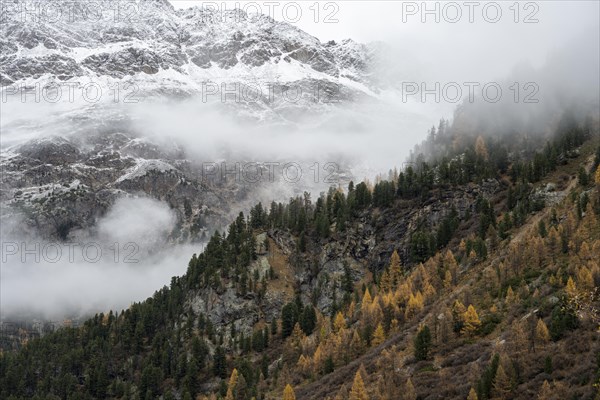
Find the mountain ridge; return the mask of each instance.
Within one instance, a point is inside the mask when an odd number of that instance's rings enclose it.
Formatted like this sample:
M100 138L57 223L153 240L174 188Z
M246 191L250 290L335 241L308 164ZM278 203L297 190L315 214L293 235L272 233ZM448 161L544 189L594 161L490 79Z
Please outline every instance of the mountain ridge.
M172 70L181 81L189 85L190 81L208 79L220 80L231 74L232 69L260 79L270 79L264 72L252 72L261 67L272 66L273 81L286 82L297 80L293 78L314 75L321 79L336 81L344 75L369 87L367 68L373 59L373 52L366 46L347 40L338 44L333 41L325 44L286 22L278 22L265 15L250 16L241 10L220 11L196 8L176 11L169 3L142 1L136 11L134 24L121 20L57 22L39 17L39 22L23 21L24 15L6 10L3 38L0 43L3 53L0 63L3 86L29 78L40 79L43 71L60 80L85 76L108 77L118 79L141 73L151 75L163 70ZM143 74L133 80L143 80ZM193 77L186 83L185 76Z

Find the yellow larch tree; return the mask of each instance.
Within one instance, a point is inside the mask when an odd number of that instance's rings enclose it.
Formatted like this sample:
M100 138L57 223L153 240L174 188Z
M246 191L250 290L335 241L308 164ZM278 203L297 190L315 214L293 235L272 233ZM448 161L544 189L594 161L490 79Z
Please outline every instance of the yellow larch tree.
M465 255L466 251L466 242L463 238L459 244L459 249L460 255Z
M412 292L411 286L409 282L403 282L394 292L394 298L397 304L399 305L404 303L407 302Z
M352 355L356 357L359 355L363 352L365 346L364 342L356 330L353 330L352 338L350 344L350 351L354 354Z
M505 301L507 305L511 305L516 303L518 299L511 286L509 286L506 294Z
M536 326L535 336L538 341L543 344L549 342L550 338L549 330L543 320L540 318L537 323Z
M477 155L481 157L485 160L487 161L489 157L487 148L484 140L482 136L481 135L477 137L475 145L475 151Z
M329 339L326 341L326 345L323 349L323 358L325 359L329 356L333 356L334 361L342 359L345 348L342 347L343 342L342 333L345 339L346 335L345 331L330 335Z
M373 300L373 301L368 311L368 321L374 325L372 326L376 326L376 325L383 317L383 311L380 304L381 302L381 298L378 294Z
M473 336L479 328L481 324L478 315L474 306L470 304L466 311L464 314L464 324L461 333L467 334Z
M390 307L395 308L396 306L395 302L394 301L394 297L392 293L390 292L387 293L382 296L383 307Z
M317 346L317 347L312 357L314 369L318 371L320 371L324 363L326 356L323 349L323 345L322 343Z
M342 313L338 312L334 320L334 332L338 333L346 328L346 322L344 317Z
M510 328L511 338L511 342L513 347L513 351L516 353L525 352L528 348L528 336L525 330L523 321L518 320L514 320Z
M453 269L458 267L458 264L455 257L453 253L449 248L444 254L443 263L445 268L449 269ZM465 250L466 248L466 243L465 245Z
M300 355L299 360L298 358L297 366L304 377L308 377L313 369L312 366L312 361L310 356L305 357L304 355Z
M401 261L399 255L395 249L390 260L389 271L391 283L394 288L398 286L402 279L402 272Z
M587 241L584 240L581 245L580 248L578 255L579 257L582 261L586 261L592 258L590 247Z
M345 384L343 384L340 388L335 397L334 400L347 400L348 398L348 392Z
M399 326L399 322L397 318L393 318L390 325L389 331L392 332L398 332Z
M452 319L455 324L460 326L464 325L464 316L467 310L463 303L459 300L455 300L453 304L451 312L452 314Z
M537 397L537 400L550 400L552 396L552 391L550 385L547 380L544 380Z
M302 352L302 344L306 336L300 327L299 323L296 323L293 330L291 336L287 340L284 346L283 353L284 362L289 363L296 363L299 357Z
M494 397L499 400L505 400L510 393L512 385L509 377L506 373L504 368L501 362L497 369L494 383L493 388Z
M483 272L483 285L489 293L496 293L499 285L498 274L496 269L490 266L485 268Z
M475 392L474 388L471 388L468 395L467 400L478 400L478 397L476 391Z
M327 314L327 316L322 314L318 309L317 312L317 318L316 329L321 330L322 330L327 334L331 331L332 325L332 319Z
M385 333L383 327L381 323L379 323L373 335L372 344L373 346L377 346L384 342L385 340Z
M346 312L346 316L350 319L352 319L354 316L356 308L356 304L354 300L352 300Z
M424 298L421 291L419 290L418 290L415 295L415 297L417 301L418 306L420 307L419 311L423 309L424 303Z
M368 380L368 376L369 376L363 363L361 363L358 370L358 374L359 372L361 376L363 380L363 382L364 382Z
M349 400L369 400L360 371L357 371L355 375L354 381L350 393Z
M454 255L452 251L451 250L447 250L444 255L443 261L443 268L447 271L449 271L452 276L455 276L458 268L458 264ZM465 245L465 251L466 249L466 243ZM463 244L464 241L460 243Z
M443 284L444 284L444 288L449 289L452 287L453 281L453 277L451 272L449 271L451 270L446 270L445 273Z
M416 391L412 382L410 378L407 381L406 386L404 391L403 400L416 400L417 396Z
M411 274L411 279L413 282L413 286L423 288L425 283L426 282L430 280L429 274L425 267L423 263L419 263L415 270L414 268Z
M473 250L471 250L468 256L468 260L471 262L473 262L477 259L477 255L475 251Z
M567 294L569 297L573 297L576 296L577 292L577 288L571 276L569 276L565 289Z
M235 387L237 384L238 376L238 372L236 368L234 368L230 377L230 378L227 389L225 400L234 400L234 393Z
M577 286L583 290L593 290L595 286L593 276L590 270L585 266L583 266L578 269L577 274Z
M555 255L557 254L559 250L560 240L561 240L558 232L555 227L551 227L547 236L546 241L551 253L551 254Z
M416 314L423 309L424 305L422 296L418 290L417 295L410 294L406 308L405 314L406 318L410 318L412 316Z
M437 292L434 286L429 282L427 282L424 287L424 293L426 298L430 299L434 297Z
M368 287L365 291L362 301L361 306L361 311L364 313L368 313L368 311L372 303L372 298L370 294Z
M592 253L596 254L600 254L600 240L597 239L592 242ZM599 226L600 228L600 223Z
M284 390L283 395L283 400L296 400L295 392L290 384L287 384Z
M441 311L442 311L438 318L436 320L435 333L434 337L437 344L445 343L451 339L453 335L453 317L452 313L449 308L445 306Z
M380 375L377 381L375 396L376 399L381 400L391 400L391 399L388 393L388 385L386 381L386 379L384 379L383 375Z
M387 269L386 268L382 274L380 281L380 287L382 292L385 293L391 290L392 288L392 283L390 275Z

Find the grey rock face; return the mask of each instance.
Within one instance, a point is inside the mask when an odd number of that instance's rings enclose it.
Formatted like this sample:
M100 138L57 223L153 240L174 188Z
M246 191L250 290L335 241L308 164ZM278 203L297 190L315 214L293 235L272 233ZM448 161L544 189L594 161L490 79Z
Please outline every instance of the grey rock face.
M53 54L45 56L26 58L19 58L13 57L5 61L1 67L3 74L9 77L10 81L14 82L26 78L32 78L36 79L41 77L46 74L53 76L62 81L81 76L84 74L83 69L71 58L57 54Z
M127 194L148 196L165 202L171 206L178 218L178 231L173 233L171 240L175 241L196 239L207 229L220 227L228 223L232 206L238 199L241 188L235 182L203 183L198 172L200 167L189 163L177 150L163 150L152 143L121 133L105 134L71 139L59 136L31 140L13 149L10 157L4 154L0 161L3 174L1 197L2 204L0 217L5 221L15 218L23 220L20 226L25 231L48 238L67 239L71 231L93 227L97 219L105 213L115 200ZM185 202L189 202L190 212L185 211ZM250 190L243 198L252 194Z
M332 76L337 77L339 74L338 69L336 65L334 56L328 52L319 52L317 49L308 47L303 47L288 54L288 57L309 65L317 71L326 73Z
M68 163L72 163L78 160L80 156L79 150L70 142L63 138L49 138L47 139L35 140L20 147L20 152L22 156L36 160L44 164L50 164L59 165Z

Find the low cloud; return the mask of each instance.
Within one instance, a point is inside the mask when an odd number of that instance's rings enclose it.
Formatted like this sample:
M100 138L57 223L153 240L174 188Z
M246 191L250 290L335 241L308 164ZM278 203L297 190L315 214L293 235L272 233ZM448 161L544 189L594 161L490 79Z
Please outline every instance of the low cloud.
M166 246L166 235L174 226L175 218L168 206L158 201L146 198L121 198L98 223L95 231L78 232L77 238L68 243L57 242L51 243L41 240L27 239L2 235L1 297L0 313L4 319L34 317L53 319L84 316L97 312L127 308L134 301L140 301L152 295L156 289L169 284L171 277L183 274L193 253L201 251L201 246L182 245Z

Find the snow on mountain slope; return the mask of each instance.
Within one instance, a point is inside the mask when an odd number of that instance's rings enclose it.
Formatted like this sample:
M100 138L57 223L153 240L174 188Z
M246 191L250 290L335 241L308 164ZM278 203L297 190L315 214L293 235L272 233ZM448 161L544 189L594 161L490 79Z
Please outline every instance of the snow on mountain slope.
M264 15L250 16L240 10L218 11L195 8L175 11L167 1L142 0L132 9L135 3L104 1L102 11L91 9L86 1L75 7L71 1L51 2L63 13L57 18L43 7L29 14L23 10L36 10L40 2L4 2L3 24L0 30L0 78L3 86L33 78L51 77L63 81L85 76L121 79L133 76L135 81L141 81L161 71L173 71L173 76L193 92L199 88L192 86L208 79L218 82L235 77L241 81L256 80L263 82L290 82L314 77L338 83L341 75L369 86L368 70L373 55L369 47L351 41L322 43L314 37L285 22L278 22ZM122 8L121 13L116 13L115 7Z
M2 219L21 218L25 222L17 226L39 231L44 235L66 239L73 230L88 228L121 196L143 194L165 201L176 210L181 229L198 235L205 229L222 224L242 201L254 202L261 186L229 178L215 183L202 180L202 163L230 154L230 148L200 161L183 142L168 145L157 137L147 137L156 121L144 125L133 106L150 108L154 102L177 99L200 99L204 110L213 108L232 118L285 127L306 121L305 114L326 117L335 108L346 113L360 99L377 98L380 89L371 72L377 61L376 46L359 44L349 40L324 43L290 24L262 15L250 16L239 10L218 11L195 8L175 10L167 0L73 2L69 0L3 1L0 28L0 83L2 87L2 150L0 165L3 171L2 188ZM205 123L196 130L218 137L226 127L221 123L208 127ZM157 136L168 133L185 120L165 122ZM76 181L77 188L57 191L54 185L70 185ZM195 147L203 147L203 135L193 139ZM92 99L95 88L103 95L100 100ZM186 204L187 198L193 198L191 216ZM279 189L270 186L270 201ZM175 241L189 236L174 232ZM309 125L316 126L320 118L312 118Z

